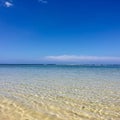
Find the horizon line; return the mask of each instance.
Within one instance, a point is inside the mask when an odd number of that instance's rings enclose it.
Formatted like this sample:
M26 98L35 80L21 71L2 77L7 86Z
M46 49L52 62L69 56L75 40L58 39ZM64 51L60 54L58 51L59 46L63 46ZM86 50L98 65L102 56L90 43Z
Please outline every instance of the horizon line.
M85 64L56 64L52 63L54 64L44 63L38 63L40 64L36 63L0 63L0 65L72 65L70 66L74 65L72 66L77 65L91 65L95 66L93 65L97 66L98 64L98 66L103 65L120 65L120 64L115 63L111 64L113 63L107 63L109 64L105 63L99 64L95 63Z

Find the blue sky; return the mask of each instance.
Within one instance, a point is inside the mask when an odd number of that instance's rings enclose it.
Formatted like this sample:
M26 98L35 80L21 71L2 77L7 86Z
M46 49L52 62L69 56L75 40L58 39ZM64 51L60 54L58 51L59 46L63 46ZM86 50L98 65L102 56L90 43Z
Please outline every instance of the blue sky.
M120 63L120 0L23 0L0 0L0 63Z

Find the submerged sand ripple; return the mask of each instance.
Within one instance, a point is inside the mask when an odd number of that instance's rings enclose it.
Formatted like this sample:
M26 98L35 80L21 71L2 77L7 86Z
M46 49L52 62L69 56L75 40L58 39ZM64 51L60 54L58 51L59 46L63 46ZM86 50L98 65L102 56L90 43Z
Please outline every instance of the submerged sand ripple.
M5 98L2 97L0 100L0 120L119 120L120 116L120 106L118 105L110 105L94 103L86 101L82 101L74 100L68 98L58 97L58 103L54 101L46 101L45 99L43 104L41 101L33 101L33 102L31 106L28 106L23 103L18 102Z
M30 66L28 67L24 66L20 67L16 66L14 67L10 66L4 67L6 66L0 68L0 120L120 120L120 68L116 67L111 68L101 67L84 67L75 66L77 67L65 66L38 66L34 67Z

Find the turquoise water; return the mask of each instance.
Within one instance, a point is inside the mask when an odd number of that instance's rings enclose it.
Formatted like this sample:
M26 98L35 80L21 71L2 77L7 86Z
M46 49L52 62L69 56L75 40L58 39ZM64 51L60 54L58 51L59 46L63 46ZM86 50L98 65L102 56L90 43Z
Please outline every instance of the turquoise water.
M120 118L120 65L104 65L100 66L90 65L0 65L0 97L3 99L0 101L6 100L15 102L18 104L20 104L28 109L34 110L39 113L47 113L46 117L40 119L51 119L51 114L54 114L56 120L59 119L71 120L92 119L92 118L101 120L114 119L116 120ZM78 116L73 115L65 111L74 111ZM5 110L0 114L5 116ZM28 119L34 119L34 116L30 115L28 116L32 117ZM42 107L39 106L38 103L42 103ZM53 111L50 106L54 107ZM64 113L60 112L65 109ZM1 101L1 106L4 104ZM99 110L102 110L101 115ZM84 116L83 113L81 113L84 112ZM97 111L99 112L94 112ZM13 116L14 118L14 113ZM8 116L9 117L12 115ZM2 110L5 106L1 110Z

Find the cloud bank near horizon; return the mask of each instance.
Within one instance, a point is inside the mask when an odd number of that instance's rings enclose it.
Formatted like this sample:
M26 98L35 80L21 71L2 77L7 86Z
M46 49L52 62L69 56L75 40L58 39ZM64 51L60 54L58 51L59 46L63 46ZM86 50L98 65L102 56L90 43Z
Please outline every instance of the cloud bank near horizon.
M53 62L51 61L56 62L66 62L71 63L69 62L73 63L71 62L77 63L81 62L79 63L86 63L84 62L89 63L94 63L99 62L97 63L101 62L100 63L104 62L102 63L106 62L105 63L107 62L110 63L108 62L113 63L111 62L116 63L120 63L120 57L114 57L100 56L102 57L98 56L84 56L70 55L62 55L58 56L47 56L44 58L46 61L50 61Z
M77 55L79 56L75 55L60 55L58 56L47 56L34 59L34 58L32 59L28 58L20 59L22 58L14 59L0 59L0 63L3 64L7 64L5 63L10 64L8 63L13 64L120 64L120 57L112 57L100 56L102 57L98 56L81 56Z

